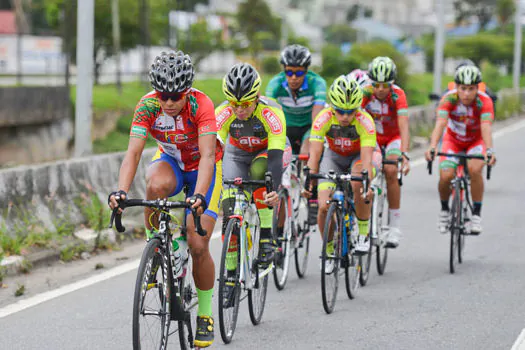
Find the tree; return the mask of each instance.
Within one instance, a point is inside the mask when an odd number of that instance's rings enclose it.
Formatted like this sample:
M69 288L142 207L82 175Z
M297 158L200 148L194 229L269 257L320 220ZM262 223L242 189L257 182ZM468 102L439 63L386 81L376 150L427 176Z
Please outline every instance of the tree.
M480 34L458 38L447 42L444 51L445 57L458 58L468 58L475 62L478 66L483 60L486 60L493 64L504 64L511 65L513 58L513 50L514 40L512 36L505 36L496 34L484 33L480 33Z
M245 36L249 43L249 50L251 53L253 58L256 59L260 51L263 47L262 41L267 39L269 33L275 42L279 42L281 35L281 23L280 19L274 16L266 2L263 0L246 0L239 4L236 16L238 27L238 31Z
M112 30L110 1L104 0L95 0L95 17L94 50L93 54L95 63L95 83L98 83L99 74L101 65L106 59L114 54L114 50L112 38ZM125 50L133 48L140 44L142 39L141 32L141 9L138 0L119 0L121 39L121 49ZM149 10L149 18L147 30L152 45L159 45L165 43L167 34L168 18L168 6L165 0L148 0ZM62 13L65 2L70 0L43 0L47 21L50 27L56 30L61 29L63 18ZM76 2L73 2L74 10L74 21L72 21L70 30L75 33L73 37L76 37L76 12ZM69 52L74 62L76 58L76 39Z
M503 28L510 22L514 15L516 9L515 2L514 0L497 0L496 8L496 12L501 28Z
M188 31L184 32L179 31L178 36L179 48L186 53L190 54L196 67L201 60L215 50L223 48L223 44L220 31L211 31L208 27L207 22L203 19L202 19L191 25Z
M479 22L481 30L485 30L487 25L491 19L496 8L496 0L454 0L454 4L456 19L456 23L459 23L469 19L469 18L473 16L477 18Z
M331 25L325 28L324 31L325 40L332 44L339 45L350 42L355 42L357 38L357 31L353 28L345 24L334 24L336 25Z
M367 18L372 17L373 13L373 10L368 7L357 4L353 4L347 12L347 14L346 18L348 22L352 22L358 18L362 12L363 17Z

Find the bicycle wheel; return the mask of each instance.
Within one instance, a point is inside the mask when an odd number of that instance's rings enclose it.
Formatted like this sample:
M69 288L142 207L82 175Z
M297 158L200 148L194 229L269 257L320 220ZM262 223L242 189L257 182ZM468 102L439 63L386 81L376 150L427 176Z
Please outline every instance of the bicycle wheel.
M451 212L452 216L451 221L451 226L450 233L451 231L450 242L449 268L451 274L455 274L457 259L457 254L459 250L459 244L461 234L460 231L461 215L460 194L459 189L456 181L455 187L453 193L453 198L451 208Z
M294 198L294 218L292 226L293 228L292 234L295 238L294 247L294 256L296 272L299 278L304 278L307 269L309 253L310 233L310 227L308 222L309 202L307 198L301 196L299 191L291 198ZM298 184L298 188L300 188L300 184Z
M370 268L372 260L372 256L374 245L371 238L373 221L372 216L369 221L369 235L371 242L368 254L365 256L359 256L359 263L360 269L359 278L359 282L361 286L365 286L368 281Z
M253 288L248 291L248 297L249 311L250 319L253 325L257 325L260 323L264 311L267 292L268 280L268 273L263 278L259 277L258 285L255 289L255 282Z
M237 240L239 236L240 228L240 220L236 218L230 218L224 234L223 243L220 266L218 301L219 319L219 326L222 340L227 344L231 342L235 331L240 303L241 286L239 281L240 269L240 252L239 245ZM231 268L231 264L235 264L235 270L228 271L227 267ZM230 249L230 256L226 255ZM232 254L232 252L237 251L237 254Z
M185 350L194 349L194 336L196 329L196 321L198 301L196 290L193 279L192 268L193 270L192 259L190 258L186 266L186 270L183 276L177 279L176 288L178 288L180 296L180 303L185 314L185 321L178 321L179 341L180 341L181 349Z
M377 201L378 201L376 209L372 211L372 217L371 224L376 225L377 231L377 237L375 245L376 255L376 263L377 271L379 275L383 275L385 271L388 257L388 250L386 247L386 235L388 227L388 201L385 193L384 192L377 197Z
M361 267L360 263L362 259L367 257L362 257L355 256L351 254L347 254L347 256L343 260L345 263L345 283L347 294L350 299L354 299L356 295L358 287L360 283Z
M137 274L134 297L133 308L132 329L133 349L158 349L167 347L171 319L170 314L170 298L172 286L172 276L169 270L169 262L166 258L162 245L159 239L152 239L145 246Z
M342 218L337 203L333 202L330 206L326 218L323 234L323 241L321 259L321 276L322 298L323 305L325 312L329 314L333 312L335 305L337 296L339 277L339 271L341 264L341 251L342 245L341 241L342 233ZM333 236L332 240L334 249L334 254L330 256L327 253L327 244L328 246L330 232L333 232ZM327 271L327 267L331 265L333 265L333 271Z
M273 233L276 238L277 246L277 251L275 255L273 274L275 285L278 290L283 290L286 284L288 276L290 260L292 252L291 241L292 234L291 229L292 225L291 220L291 216L289 203L290 199L286 191L284 190L279 192L279 203L274 211L273 220ZM278 222L282 220L282 227ZM281 226L281 231L278 227Z

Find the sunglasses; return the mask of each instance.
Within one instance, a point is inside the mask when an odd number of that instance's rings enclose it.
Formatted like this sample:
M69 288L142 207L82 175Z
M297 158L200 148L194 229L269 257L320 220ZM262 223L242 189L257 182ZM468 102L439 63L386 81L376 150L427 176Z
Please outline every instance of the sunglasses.
M236 109L238 108L242 109L246 109L252 106L252 105L254 101L237 102L233 101L229 101L229 103L231 107Z
M334 108L334 109L337 113L342 115L347 114L352 114L355 110L356 112L357 108L346 110L347 109Z
M376 82L372 83L373 87L376 88L390 88L392 84L391 82L381 83L374 83Z
M288 69L290 70L285 70L285 72L288 77L292 77L294 75L299 78L305 75L306 73L306 71L305 70L301 70L295 71Z
M157 91L156 94L159 99L163 101L168 101L166 100L170 99L175 102L179 101L186 96L186 92L178 92L174 93L166 92L161 92Z

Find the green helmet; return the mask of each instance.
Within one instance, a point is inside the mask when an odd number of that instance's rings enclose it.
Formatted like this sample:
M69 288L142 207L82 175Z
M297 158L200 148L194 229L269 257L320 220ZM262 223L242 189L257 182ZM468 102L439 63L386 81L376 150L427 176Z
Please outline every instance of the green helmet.
M391 82L396 79L397 72L397 68L395 64L391 58L387 57L380 56L373 59L369 65L368 72L368 76L372 81L380 83Z
M328 94L332 105L337 108L348 110L359 108L361 105L363 97L363 93L361 88L355 79L349 78L344 75L342 75L336 78L330 87Z
M469 85L476 85L482 82L482 75L478 67L474 65L463 65L458 68L455 73L454 80L456 84Z

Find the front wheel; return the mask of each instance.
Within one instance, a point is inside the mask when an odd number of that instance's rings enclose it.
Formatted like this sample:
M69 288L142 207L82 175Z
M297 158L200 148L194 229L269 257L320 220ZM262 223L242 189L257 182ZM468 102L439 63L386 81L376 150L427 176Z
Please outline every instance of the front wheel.
M253 325L258 325L261 321L265 306L266 297L267 293L268 281L268 273L263 278L259 277L258 285L256 289L255 284L252 289L248 291L248 297L249 311L250 319Z
M294 254L295 258L295 262L296 272L299 278L304 278L307 269L309 253L310 233L310 227L308 223L309 201L304 197L300 196L298 199L298 214L294 218L293 229L295 230L294 234L296 238Z
M169 331L171 321L170 312L170 298L172 286L172 277L163 247L159 239L151 239L145 246L137 274L134 297L133 306L132 331L133 349L161 349L167 347Z
M196 323L198 300L196 290L193 279L193 274L192 259L190 258L186 265L184 274L182 277L177 279L176 287L179 291L180 297L177 296L185 316L185 320L182 321L178 320L179 340L182 350L194 349L194 336L196 329Z
M323 241L321 257L321 276L322 298L324 311L329 314L333 312L335 305L337 296L339 277L339 270L341 265L342 235L342 217L336 203L334 201L330 206L327 214L323 232Z
M383 275L385 271L388 257L388 250L386 247L387 233L389 221L388 220L388 201L385 192L377 196L374 196L374 201L377 201L377 206L374 202L373 205L371 227L375 226L377 236L373 243L374 243L376 252L376 265L378 274Z
M286 191L281 191L279 195L279 203L277 207L274 211L273 222L273 233L276 238L277 246L277 251L275 255L273 274L275 285L278 290L283 290L286 284L289 272L289 267L291 255L291 239L292 235L291 208L291 201Z

